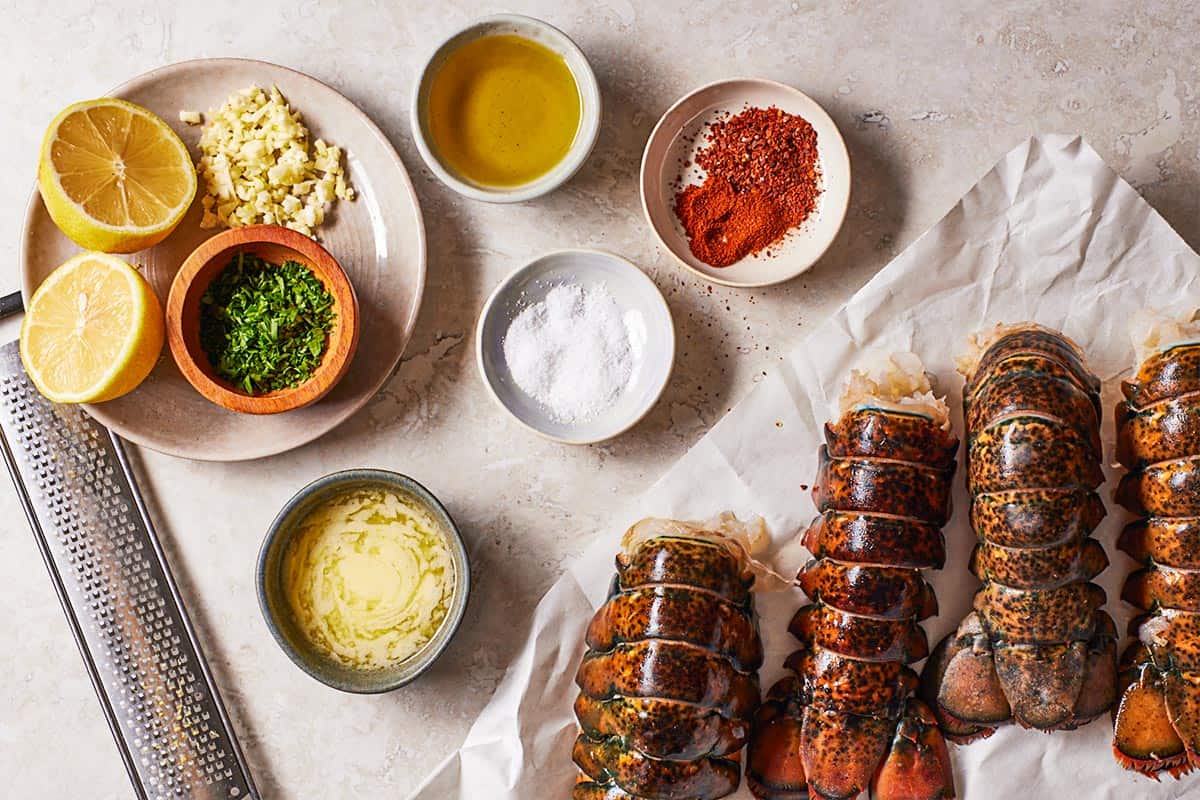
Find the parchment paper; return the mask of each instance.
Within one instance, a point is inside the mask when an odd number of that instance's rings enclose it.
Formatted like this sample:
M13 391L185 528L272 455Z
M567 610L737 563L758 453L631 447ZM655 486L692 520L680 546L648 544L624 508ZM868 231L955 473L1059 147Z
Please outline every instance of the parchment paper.
M872 351L910 350L920 355L948 398L961 439L961 379L952 366L970 333L995 323L1031 320L1062 330L1083 346L1092 369L1105 381L1104 447L1109 461L1113 452L1112 407L1117 398L1119 377L1134 365L1127 330L1128 317L1143 306L1176 313L1200 305L1200 259L1143 199L1078 138L1042 135L1011 151L934 227L903 252L818 329L613 524L546 594L537 608L526 643L460 748L411 796L415 800L547 800L569 797L575 774L569 751L575 734L573 677L580 657L585 626L606 592L621 533L643 515L703 519L728 508L743 517L762 515L772 528L777 565L789 574L807 557L794 540L816 513L807 486L813 482L822 423L831 416L847 372ZM1157 783L1120 769L1110 755L1111 723L1106 716L1077 731L1046 734L1006 727L987 740L950 749L959 796L971 799L1021 797L1060 800L1200 797L1200 776ZM960 463L945 571L929 574L940 601L941 614L925 623L931 644L953 629L967 612L977 583L965 566L974 538L966 519L966 500ZM795 590L758 597L758 605L768 661L760 674L764 690L783 674L781 661L796 645L784 628L804 596ZM1122 633L1134 609L1119 599L1119 588L1134 562L1115 550L1114 539L1128 515L1109 501L1115 473L1111 468L1102 495L1111 508L1097 534L1113 564L1097 579L1109 593L1108 608ZM743 786L735 798L752 797Z

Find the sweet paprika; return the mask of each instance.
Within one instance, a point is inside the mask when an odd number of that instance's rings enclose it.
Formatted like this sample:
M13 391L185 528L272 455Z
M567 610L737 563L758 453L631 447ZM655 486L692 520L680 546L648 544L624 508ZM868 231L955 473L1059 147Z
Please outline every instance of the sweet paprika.
M701 261L715 267L728 266L768 248L806 220L816 207L821 181L816 132L807 120L774 107L749 107L739 113L710 123L705 146L696 153L695 162L706 174L702 183L685 186L675 197L675 211L687 235L692 253Z

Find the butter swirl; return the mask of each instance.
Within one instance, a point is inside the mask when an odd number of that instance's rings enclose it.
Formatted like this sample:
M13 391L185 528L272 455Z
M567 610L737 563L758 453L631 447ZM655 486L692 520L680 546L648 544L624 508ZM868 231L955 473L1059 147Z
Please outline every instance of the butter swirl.
M457 578L447 539L437 523L421 506L392 490L364 489L338 495L306 516L284 555L282 567L286 600L301 631L318 647L346 666L363 669L391 668L411 657L433 638L446 616Z

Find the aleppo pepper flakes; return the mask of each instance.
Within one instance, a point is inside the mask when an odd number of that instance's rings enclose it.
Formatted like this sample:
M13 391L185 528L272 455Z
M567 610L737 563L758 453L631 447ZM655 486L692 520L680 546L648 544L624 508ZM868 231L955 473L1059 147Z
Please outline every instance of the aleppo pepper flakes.
M735 115L711 123L705 138L706 144L695 156L696 165L706 172L703 183L688 185L675 195L675 211L687 235L692 253L701 261L715 267L730 266L748 255L761 253L805 221L814 210L821 188L816 132L807 120L774 107L749 107Z

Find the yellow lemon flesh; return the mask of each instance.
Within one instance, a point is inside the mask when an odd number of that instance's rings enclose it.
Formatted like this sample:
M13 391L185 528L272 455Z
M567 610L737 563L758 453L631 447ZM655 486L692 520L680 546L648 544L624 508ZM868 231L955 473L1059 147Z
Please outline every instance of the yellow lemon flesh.
M94 403L112 399L132 391L146 378L158 359L164 340L163 310L151 286L137 270L119 258L99 253L82 253L59 266L34 293L21 327L20 352L26 370L39 392L55 403Z
M95 251L128 253L153 246L168 236L185 214L197 190L196 172L185 145L164 121L145 109L122 100L106 98L78 103L66 108L51 122L43 141L38 172L39 189L48 212L62 232L82 247Z

